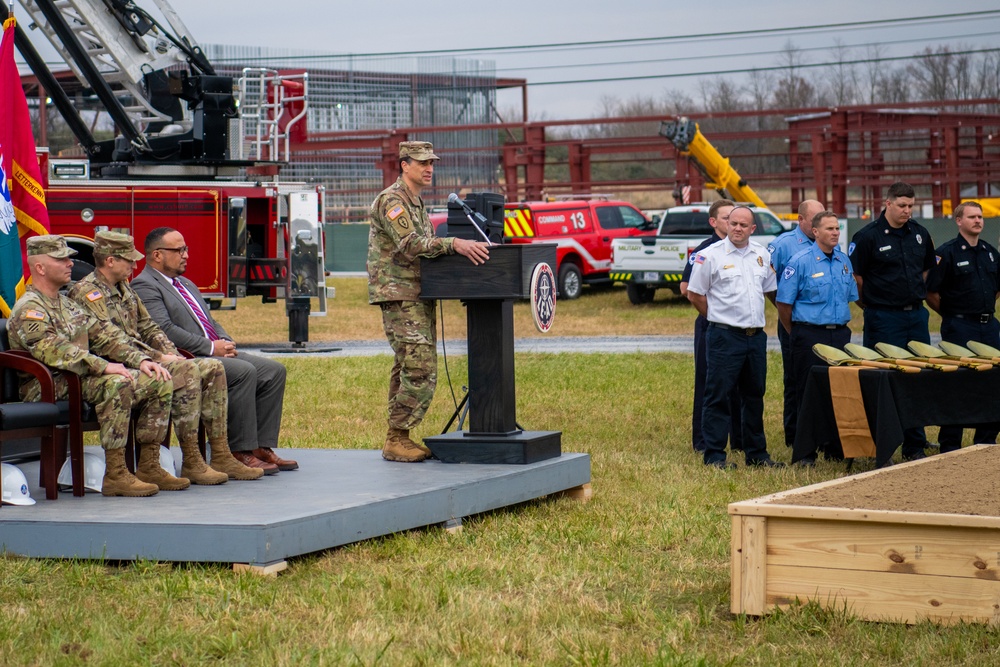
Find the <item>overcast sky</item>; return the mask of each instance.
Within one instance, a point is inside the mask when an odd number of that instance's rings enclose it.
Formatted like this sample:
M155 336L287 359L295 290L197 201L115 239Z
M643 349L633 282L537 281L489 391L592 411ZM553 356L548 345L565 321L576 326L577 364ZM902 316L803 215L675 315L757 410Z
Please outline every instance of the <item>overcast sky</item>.
M426 0L420 3L321 3L314 0L170 0L196 40L202 43L245 44L290 48L330 54L365 54L436 49L459 49L671 37L742 31L741 35L685 41L665 41L616 47L579 46L556 50L458 55L496 62L497 76L528 79L531 118L566 119L598 116L602 95L625 99L637 96L663 98L678 89L696 97L699 77L676 75L778 65L778 52L788 41L801 50L804 62L826 62L836 41L851 47L850 56L864 58L864 45L883 43L883 56L906 56L929 46L1000 48L1000 15L919 23L899 23L900 18L1000 9L996 0L971 0L946 3L936 0L841 0L835 3L765 0L720 0L707 4L658 0L618 0L606 2L504 0L500 2ZM850 22L875 22L865 26L756 36L755 31ZM519 94L507 92L497 99L501 111L520 107ZM661 78L554 85L549 82L653 76ZM137 0L141 6L153 8L152 0Z

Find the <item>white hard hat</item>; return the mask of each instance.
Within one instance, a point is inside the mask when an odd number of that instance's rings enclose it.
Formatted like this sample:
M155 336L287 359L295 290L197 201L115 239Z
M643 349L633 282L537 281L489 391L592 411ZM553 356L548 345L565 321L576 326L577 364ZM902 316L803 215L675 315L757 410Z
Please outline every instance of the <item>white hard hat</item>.
M99 455L89 452L85 452L83 461L84 477L84 488L98 492L102 492L103 479L105 472L105 462ZM67 458L60 470L57 480L57 484L60 489L72 489L72 479L71 460Z
M159 462L161 467L166 471L172 475L177 475L176 463L170 449L159 445Z
M35 500L31 498L26 478L20 469L11 464L3 463L0 466L0 488L2 488L2 504L26 506L35 504Z

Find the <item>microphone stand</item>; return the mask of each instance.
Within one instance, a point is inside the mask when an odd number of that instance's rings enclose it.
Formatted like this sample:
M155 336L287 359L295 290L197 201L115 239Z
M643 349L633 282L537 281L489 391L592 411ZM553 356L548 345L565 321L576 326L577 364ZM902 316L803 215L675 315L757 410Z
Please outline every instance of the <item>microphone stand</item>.
M490 246L494 245L488 236L473 217L471 210L467 206L463 206L463 211L470 222L479 234ZM482 221L486 221L484 217Z

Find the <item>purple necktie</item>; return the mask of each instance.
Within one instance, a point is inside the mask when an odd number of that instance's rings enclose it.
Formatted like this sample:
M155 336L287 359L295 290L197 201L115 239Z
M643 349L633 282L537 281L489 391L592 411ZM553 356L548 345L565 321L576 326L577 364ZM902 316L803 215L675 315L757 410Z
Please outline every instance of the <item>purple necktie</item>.
M194 299L178 279L174 277L173 283L179 293L189 306L202 325L210 341L221 340L219 336L202 309L196 303Z

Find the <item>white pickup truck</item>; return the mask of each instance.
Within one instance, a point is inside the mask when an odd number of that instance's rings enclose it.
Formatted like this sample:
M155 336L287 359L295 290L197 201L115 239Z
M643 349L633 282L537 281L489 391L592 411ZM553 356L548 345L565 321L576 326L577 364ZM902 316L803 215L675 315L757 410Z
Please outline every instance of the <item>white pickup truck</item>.
M612 258L610 276L612 280L625 283L629 301L635 305L652 302L657 288L668 288L679 294L682 274L691 252L706 238L715 232L708 223L709 204L668 208L660 221L658 234L654 236L623 238L615 240L612 246ZM756 227L752 240L765 246L786 230L779 219L768 209L755 208Z

